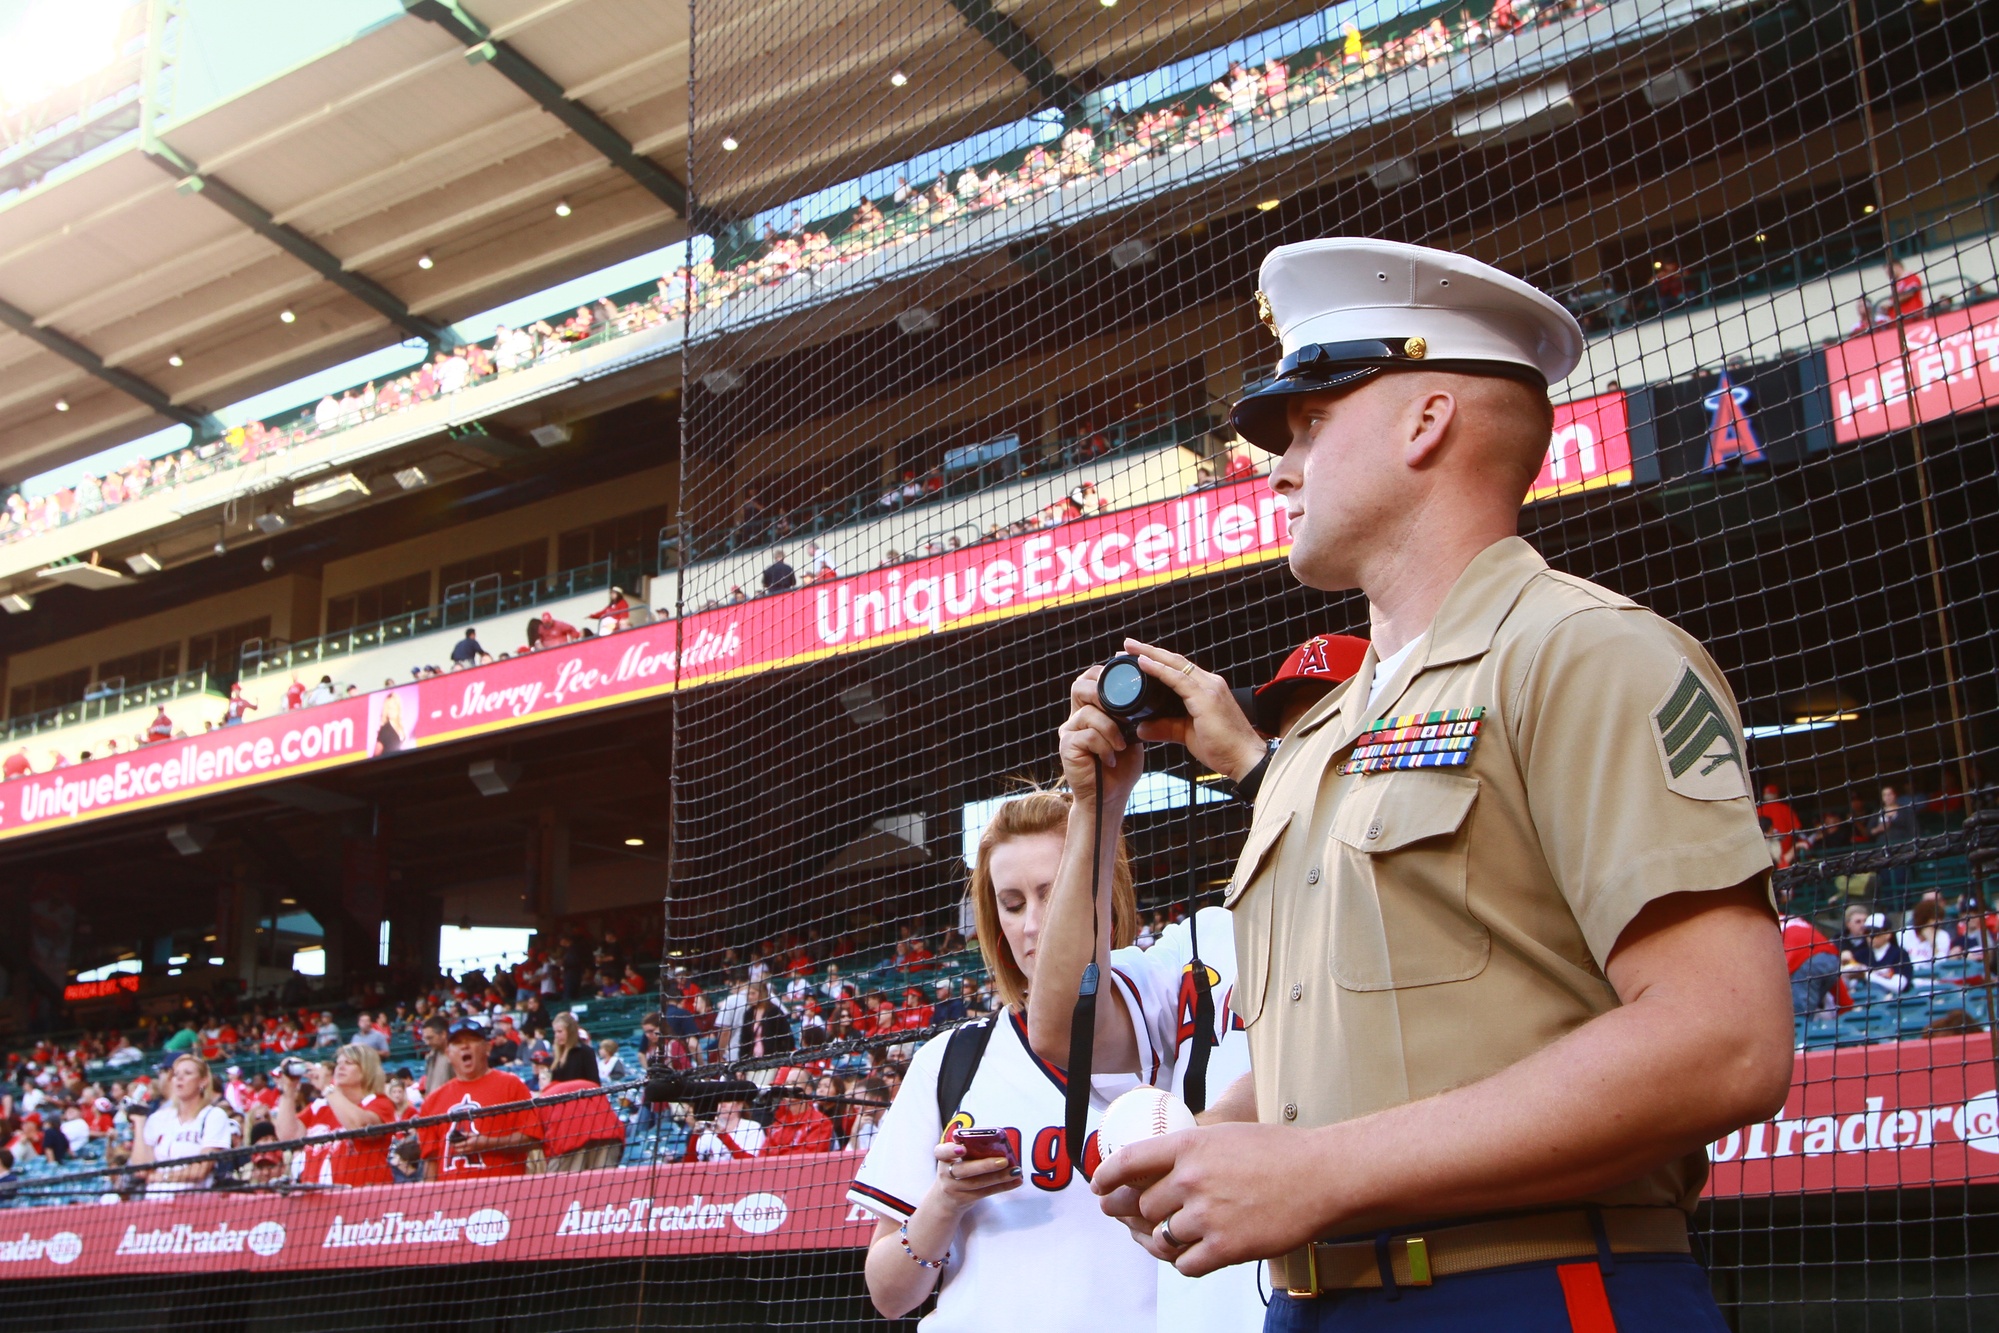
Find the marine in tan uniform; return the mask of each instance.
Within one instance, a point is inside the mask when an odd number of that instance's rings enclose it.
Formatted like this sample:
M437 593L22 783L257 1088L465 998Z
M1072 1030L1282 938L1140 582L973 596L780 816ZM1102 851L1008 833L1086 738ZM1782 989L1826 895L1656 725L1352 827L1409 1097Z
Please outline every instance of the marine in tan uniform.
M1257 1258L1272 1260L1271 1328L1721 1329L1685 1224L1705 1177L1707 1142L1782 1105L1792 1069L1788 992L1736 707L1721 671L1696 640L1623 596L1552 569L1517 535L1518 509L1550 440L1547 388L1577 364L1581 333L1560 305L1505 274L1454 254L1374 240L1334 239L1280 248L1265 260L1259 297L1285 351L1278 378L1236 406L1237 430L1280 458L1270 481L1292 512L1292 570L1309 586L1366 593L1374 643L1355 678L1296 722L1264 775L1250 835L1226 896L1237 926L1237 1007L1248 1029L1253 1071L1192 1130L1121 1150L1098 1174L1095 1187L1153 1251L1194 1273ZM1150 648L1148 670L1197 704L1211 682L1186 656ZM1124 744L1110 727L1100 748L1114 764Z

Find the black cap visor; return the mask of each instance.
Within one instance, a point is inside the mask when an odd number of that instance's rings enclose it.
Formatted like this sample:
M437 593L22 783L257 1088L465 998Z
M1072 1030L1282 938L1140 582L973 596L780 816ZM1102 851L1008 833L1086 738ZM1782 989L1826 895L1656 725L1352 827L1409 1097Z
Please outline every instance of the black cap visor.
M1547 391L1545 379L1529 366L1497 361L1431 360L1423 358L1421 339L1366 339L1332 343L1303 345L1282 360L1273 379L1248 391L1232 408L1229 421L1239 435L1253 446L1280 456L1291 442L1287 400L1303 394L1334 392L1354 386L1385 370L1429 370L1513 378Z

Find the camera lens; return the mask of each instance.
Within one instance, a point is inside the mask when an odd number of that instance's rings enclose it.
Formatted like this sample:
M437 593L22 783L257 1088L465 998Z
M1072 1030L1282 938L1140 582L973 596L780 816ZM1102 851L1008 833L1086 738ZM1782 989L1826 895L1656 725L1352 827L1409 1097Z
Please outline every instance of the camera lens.
M1137 707L1145 696L1147 678L1135 661L1128 657L1117 657L1107 664L1098 682L1100 699L1105 709L1115 715L1122 715Z

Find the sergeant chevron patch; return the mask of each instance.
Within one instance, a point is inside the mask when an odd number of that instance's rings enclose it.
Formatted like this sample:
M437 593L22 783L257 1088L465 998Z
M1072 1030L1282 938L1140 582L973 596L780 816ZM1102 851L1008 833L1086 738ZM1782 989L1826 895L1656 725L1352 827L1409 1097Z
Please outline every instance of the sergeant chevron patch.
M1730 718L1713 691L1688 662L1682 658L1680 677L1652 714L1652 729L1669 790L1696 800L1726 800L1747 797L1748 789L1740 739Z

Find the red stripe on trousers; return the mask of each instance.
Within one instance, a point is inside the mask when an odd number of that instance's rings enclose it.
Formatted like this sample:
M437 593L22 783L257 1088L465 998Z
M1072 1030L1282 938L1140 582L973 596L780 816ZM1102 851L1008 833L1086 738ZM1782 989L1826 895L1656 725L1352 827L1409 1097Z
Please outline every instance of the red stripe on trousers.
M1556 1271L1562 1287L1572 1333L1616 1333L1616 1327L1598 1263L1590 1262L1557 1265Z

